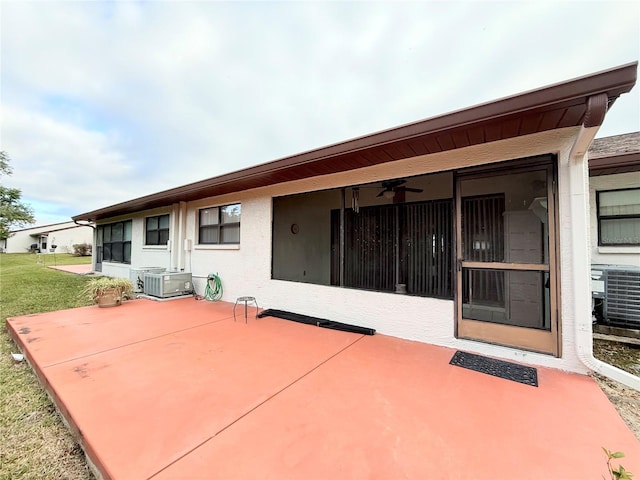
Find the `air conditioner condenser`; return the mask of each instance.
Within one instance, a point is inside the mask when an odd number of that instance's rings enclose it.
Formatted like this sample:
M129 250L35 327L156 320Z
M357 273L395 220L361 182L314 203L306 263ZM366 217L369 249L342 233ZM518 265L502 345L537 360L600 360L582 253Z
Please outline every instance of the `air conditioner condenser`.
M192 277L191 273L177 272L166 272L162 273L144 273L144 294L160 298L164 298L191 294L193 291Z

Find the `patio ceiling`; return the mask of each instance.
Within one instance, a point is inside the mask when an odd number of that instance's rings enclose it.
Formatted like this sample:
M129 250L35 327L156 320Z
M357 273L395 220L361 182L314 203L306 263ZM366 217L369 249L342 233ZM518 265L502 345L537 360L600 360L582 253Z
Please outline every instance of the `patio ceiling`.
M333 173L347 171L412 157L437 153L560 128L582 126L599 126L604 116L604 107L609 108L620 95L630 91L635 84L638 63L629 64L516 95L386 130L201 181L74 216L75 221L94 221L176 203L225 194Z

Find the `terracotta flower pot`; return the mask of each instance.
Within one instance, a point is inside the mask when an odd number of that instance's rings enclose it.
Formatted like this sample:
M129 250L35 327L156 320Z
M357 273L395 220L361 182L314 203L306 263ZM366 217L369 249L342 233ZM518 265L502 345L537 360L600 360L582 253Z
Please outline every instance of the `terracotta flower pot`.
M121 289L115 288L108 288L103 290L98 294L97 299L97 303L99 307L110 307L117 306L121 305L122 301L122 293Z

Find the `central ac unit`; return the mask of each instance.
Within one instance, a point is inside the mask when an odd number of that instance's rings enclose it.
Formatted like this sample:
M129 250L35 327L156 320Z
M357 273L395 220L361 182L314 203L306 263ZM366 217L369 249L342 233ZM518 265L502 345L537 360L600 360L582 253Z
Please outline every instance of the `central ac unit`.
M592 265L591 271L592 283L592 290L596 308L596 317L611 325L636 329L640 329L640 267L617 265Z
M133 290L135 293L144 292L144 273L163 273L166 269L162 267L136 267L134 268L130 268L130 280L133 286Z
M162 298L191 294L193 292L192 277L191 273L177 272L166 272L162 273L144 273L144 294L152 296Z

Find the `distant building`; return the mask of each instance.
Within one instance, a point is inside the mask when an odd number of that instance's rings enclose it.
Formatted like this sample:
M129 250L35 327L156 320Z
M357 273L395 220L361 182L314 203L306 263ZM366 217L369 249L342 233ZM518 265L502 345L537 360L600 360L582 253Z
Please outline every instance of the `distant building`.
M32 250L42 253L74 253L73 244L79 244L86 243L91 245L93 241L93 228L89 226L79 225L72 221L22 229L11 231L9 238L0 242L0 248L7 253L25 253Z

